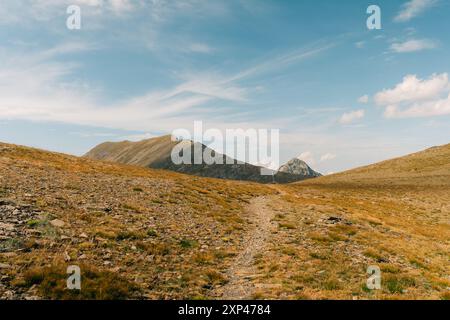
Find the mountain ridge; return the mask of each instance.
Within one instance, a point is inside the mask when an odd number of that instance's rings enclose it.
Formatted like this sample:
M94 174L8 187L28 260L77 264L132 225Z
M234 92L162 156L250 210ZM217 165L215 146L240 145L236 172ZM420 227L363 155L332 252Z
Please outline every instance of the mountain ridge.
M119 142L105 142L95 147L85 154L84 157L97 160L104 160L166 170L207 177L236 180L251 181L263 183L288 183L317 177L315 171L311 170L304 171L299 174L286 171L273 171L273 175L261 175L262 167L257 166L247 163L238 162L225 155L218 153L204 145L190 141L173 141L170 135L148 139L136 142L125 141ZM185 143L184 150L189 151L193 160L196 152L201 151L202 155L206 151L223 160L221 164L207 164L203 162L200 164L174 164L171 158L171 150L180 143Z

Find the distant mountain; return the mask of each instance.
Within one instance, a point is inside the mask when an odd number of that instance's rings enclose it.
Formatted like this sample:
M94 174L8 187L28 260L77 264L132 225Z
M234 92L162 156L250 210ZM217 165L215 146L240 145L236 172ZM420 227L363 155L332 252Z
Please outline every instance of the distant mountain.
M103 160L152 168L169 170L182 173L206 177L237 180L253 181L263 183L286 183L299 181L317 176L317 173L312 170L298 173L284 172L279 172L273 171L273 175L261 175L261 171L262 167L240 162L218 153L204 145L190 141L173 141L169 135L136 142L125 141L121 142L106 142L97 146L87 153L84 157L97 160ZM203 162L200 164L174 164L171 158L171 153L174 147L183 142L181 155L184 152L190 152L191 156L191 163L194 163L195 153L208 151L214 158L218 159L222 158L224 164L207 164Z
M289 173L290 174L303 176L310 177L319 177L323 175L319 173L310 168L307 164L307 163L297 158L294 158L279 168L279 172Z

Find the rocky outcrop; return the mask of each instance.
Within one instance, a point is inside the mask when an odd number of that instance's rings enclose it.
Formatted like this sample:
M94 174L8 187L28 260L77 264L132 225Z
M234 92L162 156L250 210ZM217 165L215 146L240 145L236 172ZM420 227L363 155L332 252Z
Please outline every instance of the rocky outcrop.
M312 178L322 176L321 174L315 171L308 166L307 163L297 158L294 158L279 168L279 172L282 172L305 177Z

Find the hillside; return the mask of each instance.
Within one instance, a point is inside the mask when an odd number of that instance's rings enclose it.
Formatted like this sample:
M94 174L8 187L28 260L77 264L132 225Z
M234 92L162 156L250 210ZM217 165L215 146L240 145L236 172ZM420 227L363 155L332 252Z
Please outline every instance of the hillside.
M243 243L244 232L250 228L244 208L252 197L275 192L257 184L200 178L158 170L101 162L11 145L0 144L0 271L1 275L0 298L29 298L36 297L62 298L81 297L65 290L66 266L74 264L81 265L81 269L89 271L81 296L85 298L128 298L169 299L207 295L211 288L224 282L226 269Z
M295 292L301 288L301 298L337 298L402 299L450 299L450 145L445 145L395 159L333 175L284 186L283 201L276 204L278 215L287 228L273 240L259 260L259 268L265 271L274 270L271 274L272 279L284 279L272 281L280 288L276 290L260 289L259 294L263 297L299 297ZM381 270L382 290L368 290L361 278L368 278L365 274L368 265L378 266ZM324 291L316 290L325 287Z
M171 150L179 143L171 140L171 135L158 137L135 142L128 141L116 142L105 142L95 147L84 156L87 158L97 160L102 160L127 164L145 167L151 167L165 162L170 158Z
M261 167L245 163L238 163L234 160L221 154L217 153L218 158L222 158L225 165L219 164L215 164L209 165L204 162L200 164L174 164L171 158L172 149L180 142L173 142L170 135L161 137L149 139L137 142L109 142L103 143L95 147L87 153L84 157L91 159L109 161L158 169L164 169L182 173L206 177L257 182L264 183L288 183L316 177L318 174L311 170L307 171L302 171L298 174L293 174L289 172L274 172L274 175L261 175ZM183 141L184 145L183 148L184 152L190 152L191 156L191 163L194 163L194 157L197 150L201 150L202 154L206 150L212 154L216 153L204 145L187 141ZM228 164L230 159L233 164ZM198 148L194 148L196 144Z
M330 184L334 183L341 184L366 184L419 185L439 185L448 186L450 183L449 174L450 176L450 144L442 146L433 147L426 150L402 157L385 161L375 164L332 175L316 179L311 183L324 184Z
M241 299L450 299L450 279L450 178L448 145L416 154L340 174L287 185L264 185L253 183L197 177L166 171L80 158L12 145L0 144L0 299L116 299L120 298L159 299ZM65 290L68 265L80 265L83 277L81 292ZM377 265L382 271L382 290L369 290L366 285L367 269L371 265Z

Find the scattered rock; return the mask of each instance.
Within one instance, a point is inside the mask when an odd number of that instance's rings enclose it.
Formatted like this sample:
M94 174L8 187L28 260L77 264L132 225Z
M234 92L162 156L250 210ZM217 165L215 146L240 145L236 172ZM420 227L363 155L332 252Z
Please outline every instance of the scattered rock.
M333 224L336 223L341 222L342 220L341 218L332 216L327 219L328 222Z
M57 219L53 219L55 220L51 220L50 223L51 225L55 227L62 228L65 224L65 222L61 220Z
M64 255L64 260L67 262L71 260L71 258L67 252L65 251L63 255Z

